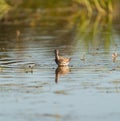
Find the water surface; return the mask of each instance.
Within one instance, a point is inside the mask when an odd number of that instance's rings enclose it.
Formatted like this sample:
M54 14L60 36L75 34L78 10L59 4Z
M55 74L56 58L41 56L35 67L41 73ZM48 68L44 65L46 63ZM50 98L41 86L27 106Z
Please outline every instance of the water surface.
M55 120L64 121L79 121L77 120L85 121L118 121L120 118L120 111L119 107L120 97L119 95L120 91L120 60L119 56L120 50L120 35L119 37L120 30L116 28L120 25L114 21L111 26L108 25L104 26L100 24L96 31L98 31L93 35L92 26L85 31L80 31L78 22L70 28L65 26L66 22L62 26L53 21L48 25L39 26L31 27L27 26L3 25L0 26L0 99L0 108L1 106L0 115L0 120L11 121L49 121L57 121ZM69 67L65 68L58 68L54 60L54 51L57 47L60 51L60 54L64 56L72 58ZM115 51L119 54L115 62L112 61L112 55ZM21 33L20 37L16 38L16 32L18 29ZM58 79L56 82L56 73L58 75Z

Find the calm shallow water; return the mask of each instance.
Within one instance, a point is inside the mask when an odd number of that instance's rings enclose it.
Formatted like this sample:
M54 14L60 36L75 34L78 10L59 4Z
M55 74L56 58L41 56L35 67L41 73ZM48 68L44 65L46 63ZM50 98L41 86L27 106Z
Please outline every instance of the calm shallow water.
M77 120L86 121L118 121L120 118L120 110L119 106L120 98L120 59L118 55L117 60L114 64L111 56L113 52L120 53L120 43L119 30L115 28L119 26L118 23L113 25L112 32L106 31L107 27L97 35L91 39L87 38L87 42L85 38L84 38L86 34L91 34L88 32L83 32L78 36L77 28L68 29L57 26L56 28L52 25L47 27L41 26L36 27L14 26L10 26L2 25L0 28L0 95L0 108L1 106L0 115L0 120L11 121L41 121L57 121L55 120L64 121L79 121ZM58 68L54 61L54 51L55 47L59 49L62 56L63 55L72 58L69 67L65 68ZM21 35L19 39L16 38L16 31L18 28L21 32ZM58 81L55 80L57 74L58 76ZM107 37L110 37L110 40L106 40ZM33 66L33 69L29 68L29 66Z

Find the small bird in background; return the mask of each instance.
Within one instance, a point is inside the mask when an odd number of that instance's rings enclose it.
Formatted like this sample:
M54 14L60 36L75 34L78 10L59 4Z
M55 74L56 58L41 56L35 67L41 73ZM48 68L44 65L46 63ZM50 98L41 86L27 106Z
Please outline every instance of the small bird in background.
M83 56L82 54L81 61L85 62L86 59L85 54Z
M116 60L118 56L117 52L114 52L112 55L112 61L115 62L116 62Z
M24 69L26 73L30 72L33 73L33 70L36 65L35 63L29 63L24 65Z
M16 30L16 38L19 39L21 34L20 30Z
M70 62L71 58L67 58L60 56L59 55L59 50L57 49L55 49L55 61L58 66L68 66L69 62Z

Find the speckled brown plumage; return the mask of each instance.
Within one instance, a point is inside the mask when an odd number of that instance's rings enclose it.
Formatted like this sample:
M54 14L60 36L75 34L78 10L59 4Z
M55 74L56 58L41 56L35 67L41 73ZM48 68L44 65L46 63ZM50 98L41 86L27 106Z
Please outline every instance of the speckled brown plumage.
M59 55L59 50L57 48L55 51L55 61L58 66L67 66L69 63L71 59L72 58L67 58L60 56Z

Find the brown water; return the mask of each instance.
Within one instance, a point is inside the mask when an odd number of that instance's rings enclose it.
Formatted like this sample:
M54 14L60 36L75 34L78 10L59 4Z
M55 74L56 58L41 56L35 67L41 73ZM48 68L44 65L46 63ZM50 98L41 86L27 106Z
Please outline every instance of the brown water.
M66 25L57 25L53 20L53 24L50 23L46 26L29 27L27 26L1 25L0 28L0 121L68 121L79 121L120 121L120 110L119 106L120 100L120 60L119 56L120 50L120 29L119 31L120 23L116 22L110 26L108 25L104 26L100 25L97 29L98 33L93 36L93 33L87 29L89 31L86 31L79 33L79 27L76 23L72 28L62 27ZM57 47L60 51L61 55L72 58L69 67L62 68L58 68L54 61L54 51ZM118 52L118 56L115 62L112 61L112 53ZM21 30L21 34L19 38L16 38L16 30ZM56 76L59 78L56 81Z

